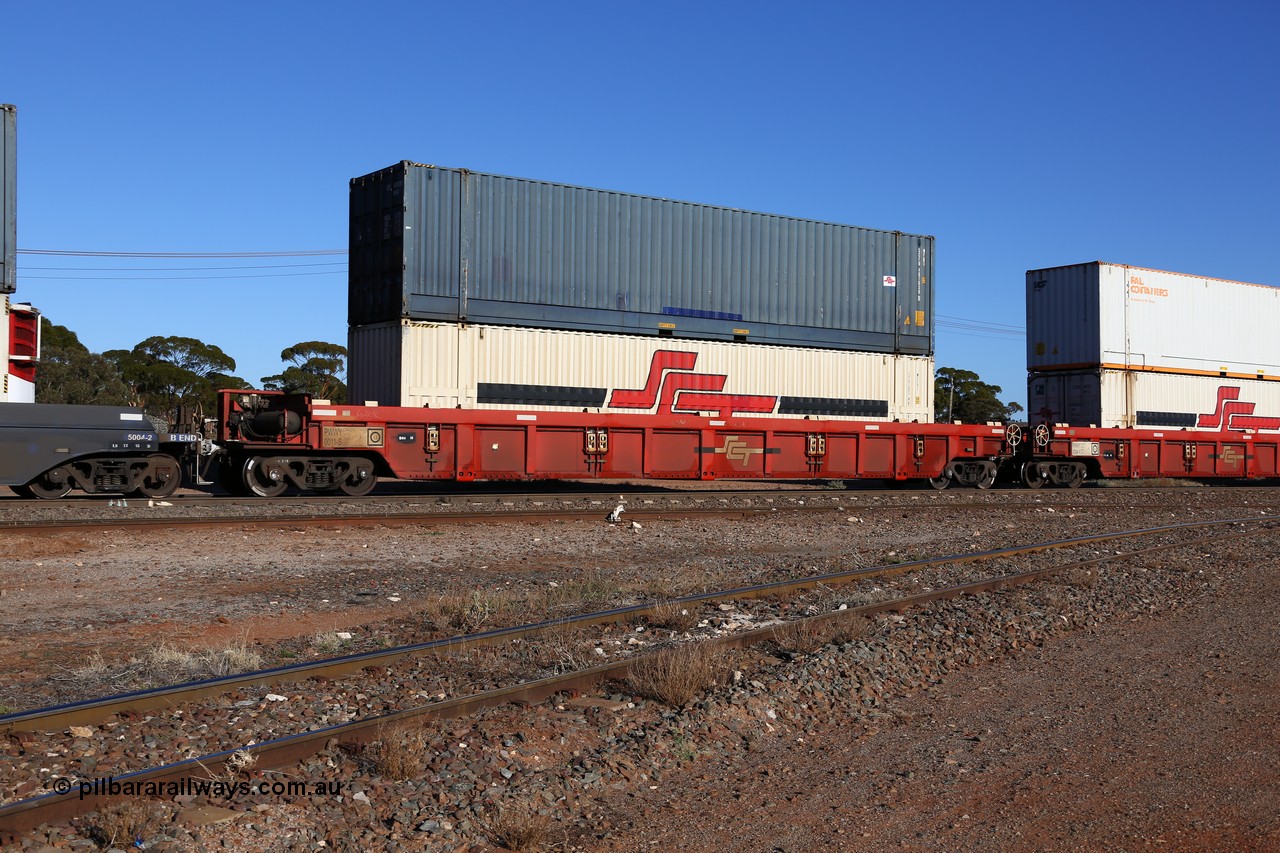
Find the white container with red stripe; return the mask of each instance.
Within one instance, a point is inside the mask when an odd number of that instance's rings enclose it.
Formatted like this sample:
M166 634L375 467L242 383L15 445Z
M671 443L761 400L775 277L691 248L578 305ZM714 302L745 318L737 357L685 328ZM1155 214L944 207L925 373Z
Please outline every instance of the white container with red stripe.
M349 329L349 398L352 402L375 401L383 405L546 410L584 410L617 413L698 414L712 416L840 418L931 422L933 418L933 361L931 357L810 348L483 325L469 325L401 320Z
M1075 426L1176 428L1280 431L1280 381L1119 370L1094 369L1071 371L1044 371L1030 375L1028 417L1033 422L1067 423Z

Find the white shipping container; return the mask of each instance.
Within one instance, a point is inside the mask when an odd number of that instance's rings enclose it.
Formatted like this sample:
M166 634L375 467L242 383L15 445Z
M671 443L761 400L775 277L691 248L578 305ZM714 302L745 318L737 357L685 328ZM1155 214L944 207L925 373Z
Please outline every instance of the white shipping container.
M1095 367L1125 370L1147 370L1219 377L1248 378L1280 376L1280 347L1276 346L1275 329L1280 327L1280 292L1278 288L1100 262L1026 272L1027 357L1029 370Z
M930 422L933 415L933 362L932 357L511 327L402 321L350 327L348 375L351 401L376 401L383 405L641 413L696 413L721 416L774 416Z
M1098 370L1033 373L1029 381L1028 414L1031 421L1107 427L1159 427L1197 429L1280 430L1280 381L1240 379L1134 371Z

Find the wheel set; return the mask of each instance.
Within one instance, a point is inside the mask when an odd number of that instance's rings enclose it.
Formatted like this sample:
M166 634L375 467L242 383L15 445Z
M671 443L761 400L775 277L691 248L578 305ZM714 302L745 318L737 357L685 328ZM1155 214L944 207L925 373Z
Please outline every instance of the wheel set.
M226 491L236 496L271 498L280 496L293 485L305 492L315 492L357 497L369 494L377 484L377 475L373 461L362 458L323 459L306 457L249 456L244 458L228 458L219 468L218 483Z
M78 487L90 494L122 494L128 497L158 499L170 497L182 484L183 474L181 462L173 456L158 453L142 457L132 457L113 459L90 459L56 467L44 472L25 484L11 487L20 497L53 500L64 497L74 488Z

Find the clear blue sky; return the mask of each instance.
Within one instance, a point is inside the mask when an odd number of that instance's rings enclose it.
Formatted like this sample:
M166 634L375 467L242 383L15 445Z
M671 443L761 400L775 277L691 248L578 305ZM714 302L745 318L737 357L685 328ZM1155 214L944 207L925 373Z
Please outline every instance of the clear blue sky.
M216 3L7 3L0 15L0 101L19 106L19 247L114 252L269 252L347 248L347 180L403 159L937 236L937 363L970 369L1025 404L1024 270L1096 259L1279 285L1280 4L1270 3L579 3ZM22 254L17 295L76 332L93 351L127 347L152 334L193 336L223 347L250 382L280 370L279 350L302 340L345 341L345 265L218 271L173 268L343 262L342 256L218 261L72 259ZM957 328L948 317L1014 327Z

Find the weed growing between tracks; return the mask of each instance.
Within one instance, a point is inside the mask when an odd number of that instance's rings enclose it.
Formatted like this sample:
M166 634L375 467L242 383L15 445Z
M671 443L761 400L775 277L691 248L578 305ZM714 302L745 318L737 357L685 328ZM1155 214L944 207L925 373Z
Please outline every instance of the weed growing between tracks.
M234 643L221 649L185 650L162 643L143 650L122 664L108 663L97 650L82 666L70 669L64 679L78 685L93 686L108 682L116 690L142 689L216 677L221 677L262 669L263 657L244 643Z
M680 633L685 633L696 627L700 619L700 613L696 605L665 601L654 606L648 616L649 624L654 627L667 629Z
M471 633L518 624L531 618L531 614L540 614L545 618L581 612L587 612L616 604L627 592L602 572L587 572L571 581L533 588L481 588L449 590L426 602L420 611L422 619L434 630L446 634Z
M820 621L809 620L795 621L776 626L773 631L773 643L782 651L792 654L802 655L815 653L827 646L842 646L853 642L869 632L873 623L865 617L852 617L833 622L829 620Z
M515 851L539 850L546 847L550 833L550 815L537 813L531 806L505 809L495 809L483 822L486 835L491 842L501 847Z
M86 821L91 839L104 849L117 849L134 846L139 839L145 839L156 833L160 827L160 819L154 812L152 802L147 800L129 800L107 806L88 816Z
M384 778L399 782L418 778L423 773L428 761L427 750L431 740L428 730L422 724L400 724L377 728L376 742L363 754L375 772Z
M725 682L731 668L731 660L723 649L701 642L691 642L666 649L637 660L630 670L627 681L639 694L678 708L683 708L715 684Z

